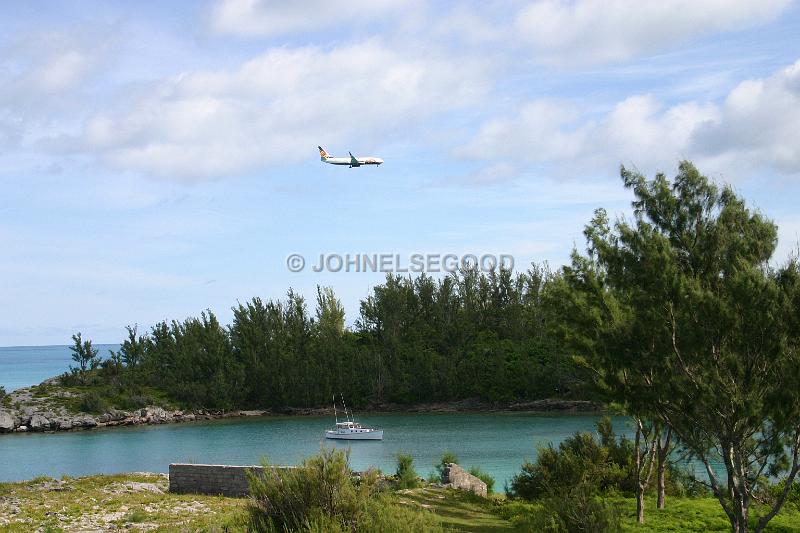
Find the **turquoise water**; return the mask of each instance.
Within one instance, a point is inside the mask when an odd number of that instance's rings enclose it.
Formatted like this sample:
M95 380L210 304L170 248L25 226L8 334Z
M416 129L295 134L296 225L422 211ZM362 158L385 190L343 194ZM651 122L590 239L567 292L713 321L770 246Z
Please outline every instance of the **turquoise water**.
M0 385L9 391L23 387L38 384L47 379L66 372L72 362L70 348L64 345L53 346L0 347ZM119 344L102 344L93 346L99 350L98 355L103 358L107 357L110 350L119 350Z
M295 464L303 458L317 452L324 441L323 432L333 421L326 417L259 417L255 418L48 434L17 434L0 436L0 481L29 479L39 475L53 476L140 471L167 472L170 462L186 462L228 464L256 464L264 457L277 464ZM386 431L384 441L337 443L337 447L350 447L351 465L358 470L375 466L387 472L394 471L395 455L400 452L412 454L417 471L424 476L429 473L444 451L454 451L464 466L479 465L495 477L500 491L526 458L535 458L537 444L557 443L579 430L593 431L598 415L556 415L501 413L482 414L366 414L357 418L364 423L381 427ZM626 431L627 419L619 417L613 420L618 431Z
M273 463L293 464L317 452L325 440L321 436L333 420L325 417L260 417L258 418L48 434L17 434L0 436L0 481L24 480L43 475L55 477L138 471L166 472L170 462L238 464L256 464L265 456ZM429 473L444 451L455 452L464 466L479 465L495 477L499 491L525 460L535 458L537 444L557 443L579 430L593 431L599 415L541 415L506 413L487 414L373 414L360 417L360 421L385 429L385 440L378 442L350 442L351 464L358 471L373 465L389 473L394 470L395 455L400 452L412 454L418 472L423 476ZM72 361L68 346L39 346L35 347L0 347L0 384L8 391L35 384L66 371ZM616 430L629 432L624 417L614 420ZM119 345L97 345L101 356L107 356L109 349L118 349Z

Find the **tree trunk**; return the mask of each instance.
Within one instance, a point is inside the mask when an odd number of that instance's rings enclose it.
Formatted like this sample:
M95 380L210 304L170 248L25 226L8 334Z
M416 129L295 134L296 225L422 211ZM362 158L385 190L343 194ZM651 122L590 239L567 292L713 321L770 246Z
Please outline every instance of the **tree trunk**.
M645 520L644 513L644 490L637 490L636 493L637 518L637 523L643 524Z
M671 427L667 427L667 430L663 444L659 438L659 446L657 454L658 461L657 470L657 509L665 509L665 480L666 468L668 464L668 457L670 448L672 433Z

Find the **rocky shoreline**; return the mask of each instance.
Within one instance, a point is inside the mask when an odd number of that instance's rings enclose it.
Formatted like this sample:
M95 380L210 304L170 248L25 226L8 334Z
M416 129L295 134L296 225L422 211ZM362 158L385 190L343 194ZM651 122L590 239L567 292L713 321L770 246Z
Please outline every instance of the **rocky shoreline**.
M242 417L265 416L322 416L331 414L331 407L303 408L281 408L265 410L233 410L227 411L202 409L190 410L171 410L155 405L129 411L110 409L103 414L70 413L63 407L54 407L47 403L48 398L36 398L31 392L32 388L23 388L9 394L11 401L4 407L0 407L0 433L57 432L112 427L177 423ZM473 399L454 402L407 405L387 403L361 407L360 412L379 413L533 412L594 412L602 410L602 406L591 401L551 399L505 404L495 404ZM12 402L16 407L8 406Z

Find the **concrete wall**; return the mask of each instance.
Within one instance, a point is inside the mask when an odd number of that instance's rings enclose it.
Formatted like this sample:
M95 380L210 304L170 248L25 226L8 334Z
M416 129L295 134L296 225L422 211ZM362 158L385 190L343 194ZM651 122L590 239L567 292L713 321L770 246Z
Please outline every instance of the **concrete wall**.
M487 497L487 486L483 481L463 469L458 465L454 463L448 463L443 470L443 481L446 486L457 489L469 491L483 497Z
M169 491L176 493L192 493L231 496L247 496L249 489L247 471L263 472L263 467L256 466L207 465L203 464L169 464ZM282 468L292 468L290 467L278 467Z

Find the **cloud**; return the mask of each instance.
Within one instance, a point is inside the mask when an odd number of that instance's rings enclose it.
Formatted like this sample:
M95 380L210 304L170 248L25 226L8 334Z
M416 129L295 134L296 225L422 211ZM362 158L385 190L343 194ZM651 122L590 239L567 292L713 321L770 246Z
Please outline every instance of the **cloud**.
M112 39L109 35L91 31L82 33L64 30L38 33L13 37L10 42L0 48L0 70L3 74L3 81L0 85L0 152L11 151L41 136L42 131L52 132L67 129L70 115L77 112L76 102L86 103L79 95L84 85L104 63L106 50Z
M708 163L721 171L736 173L761 168L789 176L800 176L800 138L796 134L800 118L800 61L767 78L745 81L736 86L722 103L688 101L666 106L651 95L635 95L621 100L601 114L574 101L539 99L520 105L515 115L488 121L460 154L464 157L492 160L500 159L523 168L525 164L549 165L552 172L564 175L585 175L599 168L614 169L619 163L634 164L643 169L660 170L673 167L678 159L688 158Z
M648 2L633 0L541 0L522 9L517 15L515 23L517 35L535 50L541 60L557 65L592 64L629 59L635 56L659 51L706 34L735 30L769 21L790 5L791 0L710 0L699 2L695 0L667 0Z
M768 165L782 172L800 175L800 137L797 132L800 122L800 60L766 79L747 80L738 85L728 96L720 108L719 119L705 122L698 125L693 134L692 142L703 155L746 161L753 165Z
M334 2L326 0L309 0L302 2L279 2L264 0L220 0L213 8L211 18L212 29L220 33L251 37L269 37L303 31L312 31L332 26L360 28L379 22L382 17L393 18L392 12L407 12L420 2L391 0L349 0Z
M406 126L414 127L435 114L477 102L485 89L486 65L478 61L456 64L428 49L426 55L393 50L376 39L328 49L318 47L274 48L232 70L193 71L167 81L119 109L96 114L86 125L80 139L53 140L64 146L101 156L113 166L156 174L184 181L195 181L256 169L263 166L307 159L310 149L335 139L340 144L358 138L362 147L376 133Z

